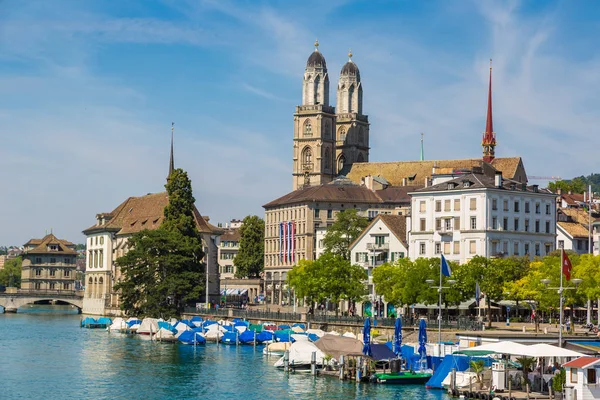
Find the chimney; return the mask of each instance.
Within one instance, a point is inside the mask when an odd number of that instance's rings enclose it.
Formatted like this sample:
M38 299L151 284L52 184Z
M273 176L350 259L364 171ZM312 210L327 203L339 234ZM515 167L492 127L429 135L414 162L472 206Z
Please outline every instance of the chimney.
M495 187L498 188L502 188L502 172L500 171L496 171L495 174Z
M426 188L430 186L430 184L429 177L425 177L424 186Z
M436 175L437 173L437 163L438 162L434 161L432 171L432 175Z
M405 176L402 180L402 186L406 186L407 184L407 179Z

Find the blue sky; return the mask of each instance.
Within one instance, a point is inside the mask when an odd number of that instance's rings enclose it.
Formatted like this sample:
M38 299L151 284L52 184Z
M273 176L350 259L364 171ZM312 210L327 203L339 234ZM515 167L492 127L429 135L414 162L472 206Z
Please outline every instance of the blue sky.
M481 136L485 123L489 57L494 59L494 126L498 136L497 156L522 156L529 174L568 178L600 171L598 160L600 113L600 62L599 53L600 3L593 1L526 2L458 1L256 1L196 0L28 1L0 0L0 177L3 183L0 200L0 244L21 244L52 229L58 236L80 243L82 230L94 223L96 213L110 211L127 197L162 191L167 171L171 121L175 122L175 165L189 171L199 211L216 223L251 214L264 215L261 205L291 190L292 114L300 101L302 73L316 37L327 61L333 90L350 48L360 69L364 90L364 110L371 122L371 161L413 160L419 157L420 132L425 132L425 157L431 159L479 157ZM331 91L331 103L335 105L335 90Z

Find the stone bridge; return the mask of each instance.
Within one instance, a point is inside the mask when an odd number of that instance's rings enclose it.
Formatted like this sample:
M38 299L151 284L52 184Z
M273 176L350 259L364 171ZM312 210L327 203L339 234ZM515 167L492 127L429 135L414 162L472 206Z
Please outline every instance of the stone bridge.
M6 288L6 292L0 293L0 306L4 307L4 312L16 312L19 307L29 304L34 304L38 302L52 302L59 301L73 305L78 308L80 313L83 306L83 291L45 290L27 290L12 288Z

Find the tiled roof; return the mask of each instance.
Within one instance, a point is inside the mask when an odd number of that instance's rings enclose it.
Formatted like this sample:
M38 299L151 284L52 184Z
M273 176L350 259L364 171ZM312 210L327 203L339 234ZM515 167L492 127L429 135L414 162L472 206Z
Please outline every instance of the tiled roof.
M406 240L406 216L402 215L397 215L379 214L378 217L387 225L390 230L401 242L408 250L408 244Z
M428 187L421 187L414 192L429 192L472 189L489 188L496 188L495 181L495 177L479 173L467 173L456 178ZM502 182L502 187L497 189L505 190L529 192L534 192L534 186L528 186L525 184L511 180L503 179ZM537 189L538 193L549 194L553 194L548 189ZM451 184L455 184L453 188L449 188Z
M226 241L237 241L239 242L241 237L239 229L228 229L230 230L225 230L223 234L220 238L221 242Z
M77 255L77 251L69 247L74 245L70 241L62 240L57 238L52 234L47 234L44 238L40 239L33 239L28 241L26 245L33 245L38 244L35 248L27 251L27 254L45 254L52 253L50 254L73 255ZM57 245L59 250L48 250L48 245Z
M111 230L116 232L121 235L132 234L145 229L157 229L161 224L164 219L164 209L168 203L168 196L166 192L162 192L138 197L130 197L111 212L103 214L113 217L103 225L96 224L83 231L84 234L90 233L97 230ZM198 228L201 233L220 233L219 229L211 225L203 218L194 206L194 218Z
M576 368L583 368L596 364L600 362L600 358L594 357L581 357L574 360L568 362L562 365L563 367Z
M561 208L560 213L568 216L571 220L580 224L588 225L589 221L589 216L588 212L584 209L574 208ZM596 220L592 216L592 221Z
M561 194L562 201L563 200L569 205L576 205L580 203L583 203L584 199L584 195L582 194L565 193Z
M480 159L460 159L458 160L437 160L415 161L354 163L347 175L353 182L360 183L362 178L369 175L383 177L393 185L397 186L401 185L404 178L410 179L407 183L423 185L426 177L431 177L435 165L438 173L451 173L452 171L464 169L470 170L474 167L482 166L484 162ZM512 157L510 158L497 158L492 161L491 165L497 170L502 171L504 179L514 179L519 165L521 162L521 157Z
M589 232L587 228L580 223L572 222L566 222L558 221L558 225L573 238L587 238Z

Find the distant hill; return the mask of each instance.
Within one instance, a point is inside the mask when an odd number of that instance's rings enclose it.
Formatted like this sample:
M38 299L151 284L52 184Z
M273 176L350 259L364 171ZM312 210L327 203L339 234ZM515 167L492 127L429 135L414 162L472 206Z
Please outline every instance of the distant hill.
M548 188L554 191L559 188L563 191L570 191L574 193L582 193L587 190L589 184L592 186L592 191L596 194L600 194L600 174L596 173L589 174L591 175L578 177L568 180L559 180L554 182L550 182Z

